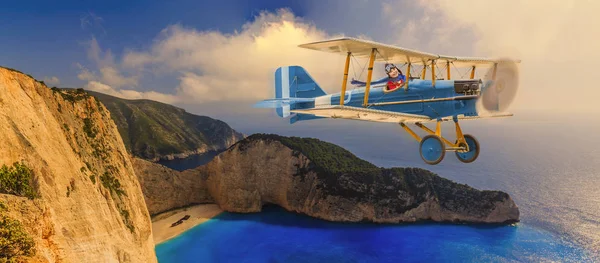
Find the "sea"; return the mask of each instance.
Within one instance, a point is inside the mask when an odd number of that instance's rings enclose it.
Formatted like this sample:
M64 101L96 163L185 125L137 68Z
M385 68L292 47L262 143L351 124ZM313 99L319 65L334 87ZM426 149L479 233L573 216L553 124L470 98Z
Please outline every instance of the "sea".
M223 213L203 224L197 226L175 238L156 246L157 257L160 263L179 262L600 262L600 132L600 121L579 114L534 112L515 112L515 117L461 122L463 133L475 135L481 146L481 154L475 162L468 164L460 163L452 152L448 152L442 162L434 166L425 164L419 157L418 144L397 125L341 120L311 120L290 125L286 121L270 116L249 122L248 118L220 117L243 134L264 133L316 138L342 146L359 157L382 167L418 167L430 170L445 178L480 189L507 191L520 208L521 221L515 225L501 226L441 224L430 223L393 225L333 223L285 211L277 206L266 206L263 212L252 214ZM448 138L455 138L453 122L444 123L442 133ZM163 164L178 170L190 168L167 162ZM211 158L200 158L199 166Z

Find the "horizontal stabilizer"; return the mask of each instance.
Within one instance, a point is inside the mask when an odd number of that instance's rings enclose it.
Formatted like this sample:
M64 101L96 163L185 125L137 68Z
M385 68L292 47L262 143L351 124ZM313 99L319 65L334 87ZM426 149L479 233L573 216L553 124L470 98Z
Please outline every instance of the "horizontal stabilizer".
M255 108L278 108L291 105L296 103L309 102L314 102L315 98L295 98L291 97L289 98L281 98L264 100L259 102L254 105Z

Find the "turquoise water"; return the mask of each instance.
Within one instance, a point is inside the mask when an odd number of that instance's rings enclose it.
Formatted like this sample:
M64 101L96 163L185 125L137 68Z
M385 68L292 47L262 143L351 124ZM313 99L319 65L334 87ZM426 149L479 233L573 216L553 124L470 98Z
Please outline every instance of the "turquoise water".
M553 261L568 262L591 262L590 258L580 249L562 241L548 232L522 224L514 226L478 226L431 224L391 225L333 223L287 212L277 207L266 207L262 213L246 214L224 213L190 230L179 236L156 247L157 256L160 263L180 262L541 262Z

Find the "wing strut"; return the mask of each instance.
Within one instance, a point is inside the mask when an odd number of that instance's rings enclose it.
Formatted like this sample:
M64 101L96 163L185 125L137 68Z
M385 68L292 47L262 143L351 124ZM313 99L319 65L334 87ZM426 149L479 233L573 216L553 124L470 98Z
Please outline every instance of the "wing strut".
M432 85L435 89L435 82L436 78L435 71L436 64L436 60L432 60L432 65L431 63L432 70L431 68L432 76Z
M375 53L377 49L373 47L371 51L369 65L365 91L364 96L363 107L367 107L369 96L370 87L372 76L373 67L375 58Z
M409 86L410 79L411 75L411 64L409 61L408 64L406 76L406 83L405 90L408 90ZM411 61L408 59L407 59L407 60Z
M343 81L342 85L342 89L340 97L340 105L343 105L345 100L345 95L347 83L349 67L350 60L351 56L351 52L347 52L347 54L344 71Z

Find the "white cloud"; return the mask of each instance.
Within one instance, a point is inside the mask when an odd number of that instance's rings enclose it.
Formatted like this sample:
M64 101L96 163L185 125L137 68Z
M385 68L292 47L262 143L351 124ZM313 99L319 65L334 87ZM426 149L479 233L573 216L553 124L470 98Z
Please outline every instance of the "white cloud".
M60 84L60 81L58 77L54 76L50 77L45 77L43 78L43 82L50 86L56 86Z
M90 81L85 85L85 89L99 92L113 96L122 98L127 99L148 99L170 104L177 102L178 100L175 96L151 91L142 92L134 90L124 89L115 89L112 87L103 83L95 81Z
M592 77L596 73L595 65L600 58L600 53L596 51L600 45L600 22L595 11L600 9L600 1L576 0L519 1L515 0L499 1L460 1L438 0L434 3L427 4L427 8L444 12L449 18L449 23L472 27L479 36L473 48L477 54L495 56L506 55L521 58L521 85L514 106L525 109L539 109L566 112L588 110L599 111L595 105L595 98L600 97L600 91L595 88L595 82Z
M242 26L242 30L233 34L225 34L215 31L199 31L179 25L172 25L162 31L150 49L146 51L130 51L123 57L123 66L139 70L151 68L156 72L179 74L180 85L173 91L181 101L199 103L218 100L258 100L273 97L274 72L278 66L299 65L305 67L318 82L331 91L336 91L341 79L341 67L343 67L343 56L334 55L300 49L296 45L331 37L324 32L296 17L289 10L280 10L276 13L261 13L253 21Z
M103 18L96 15L93 13L89 12L80 17L80 23L81 29L86 30L89 28L98 28L105 34L107 33L106 32L103 26L101 25L104 20L103 19Z
M119 69L119 65L115 63L114 58L110 50L103 51L95 37L92 37L90 41L87 44L87 54L94 66L99 72L92 71L79 63L76 64L80 71L77 78L90 82L92 81L104 83L112 87L119 88L133 88L138 86L140 75L125 76Z

